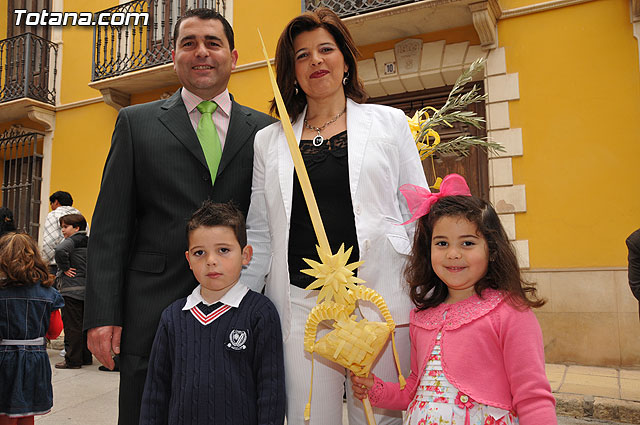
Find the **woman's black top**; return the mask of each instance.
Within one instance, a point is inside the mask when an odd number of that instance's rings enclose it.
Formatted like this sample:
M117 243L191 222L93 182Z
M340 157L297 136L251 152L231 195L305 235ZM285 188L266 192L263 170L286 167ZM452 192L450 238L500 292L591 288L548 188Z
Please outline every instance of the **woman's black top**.
M349 181L347 134L346 130L324 141L321 146L314 146L312 140L301 140L299 147L307 170L333 255L337 252L341 244L345 244L345 250L353 246L349 263L358 261L359 253ZM297 175L294 170L294 177L289 244L288 261L291 284L304 289L316 279L299 271L310 268L303 260L303 258L320 261L316 249L317 239Z

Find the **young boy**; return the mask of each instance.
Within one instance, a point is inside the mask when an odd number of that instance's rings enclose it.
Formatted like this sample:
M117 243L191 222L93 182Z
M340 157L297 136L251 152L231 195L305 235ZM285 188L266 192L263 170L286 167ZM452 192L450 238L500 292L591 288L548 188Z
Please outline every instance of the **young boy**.
M187 226L188 250L185 254L190 267L199 284L190 295L171 304L162 314L151 352L141 408L140 425L163 424L184 425L209 424L223 425L284 424L285 390L282 339L279 317L274 305L264 296L250 290L239 282L242 266L248 264L252 255L252 247L247 244L245 224L243 214L231 204L217 204L206 200L203 205L193 214Z
M83 322L86 276L86 266L88 237L86 231L87 224L85 218L80 214L70 214L60 217L59 221L64 239L55 248L55 259L58 269L56 281L59 290L65 301L65 305L62 310L65 338L65 360L54 366L59 369L77 369L84 365L92 365L92 355L87 346L87 333L83 331Z

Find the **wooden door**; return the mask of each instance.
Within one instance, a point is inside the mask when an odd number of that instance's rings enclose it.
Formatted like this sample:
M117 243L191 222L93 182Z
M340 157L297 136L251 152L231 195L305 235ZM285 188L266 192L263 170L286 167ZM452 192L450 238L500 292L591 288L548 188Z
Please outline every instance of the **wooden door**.
M443 177L451 173L461 174L467 181L472 194L488 201L489 197L488 156L484 150L475 147L470 150L470 155L466 157L449 156L445 157L436 155L423 161L423 166L427 180L431 186L436 181L434 176ZM406 115L411 116L418 110L427 106L431 106L437 109L443 106L451 90L451 86L384 97L372 98L368 102L388 105L398 108L404 111ZM486 137L486 128L480 129L456 122L452 128L444 126L437 129L441 137L441 142L447 141L464 134L473 135L477 137ZM481 117L486 117L484 101L470 106L469 110L473 110ZM468 87L469 91L473 84Z

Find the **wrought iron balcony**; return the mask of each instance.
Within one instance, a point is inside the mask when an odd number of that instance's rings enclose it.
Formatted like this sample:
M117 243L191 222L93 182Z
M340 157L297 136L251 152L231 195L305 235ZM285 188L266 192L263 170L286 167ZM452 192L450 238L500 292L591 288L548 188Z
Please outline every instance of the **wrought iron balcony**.
M334 11L339 16L343 18L384 9L409 3L415 2L420 0L305 0L305 10L313 10L319 7L326 7Z
M57 70L58 45L31 33L26 33L0 41L0 103L23 98L28 98L55 105L56 90L55 85Z
M134 14L141 19L130 19L128 24L119 25L99 26L94 26L94 42L92 76L92 82L118 76L134 71L151 68L172 62L171 56L173 32L176 21L188 8L212 8L225 15L225 0L135 0L97 13L113 14L117 13Z

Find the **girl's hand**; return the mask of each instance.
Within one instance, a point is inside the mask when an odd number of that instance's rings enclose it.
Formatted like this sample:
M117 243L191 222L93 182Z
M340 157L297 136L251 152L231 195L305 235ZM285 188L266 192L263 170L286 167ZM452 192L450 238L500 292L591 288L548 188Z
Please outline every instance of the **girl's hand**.
M73 277L72 278L76 276L76 269L74 268L69 268L69 269L63 272L66 276L71 277Z
M373 377L369 377L365 378L355 376L352 371L350 373L352 382L352 386L353 392L355 397L362 400L368 397L368 392L370 388L372 388L375 382Z

